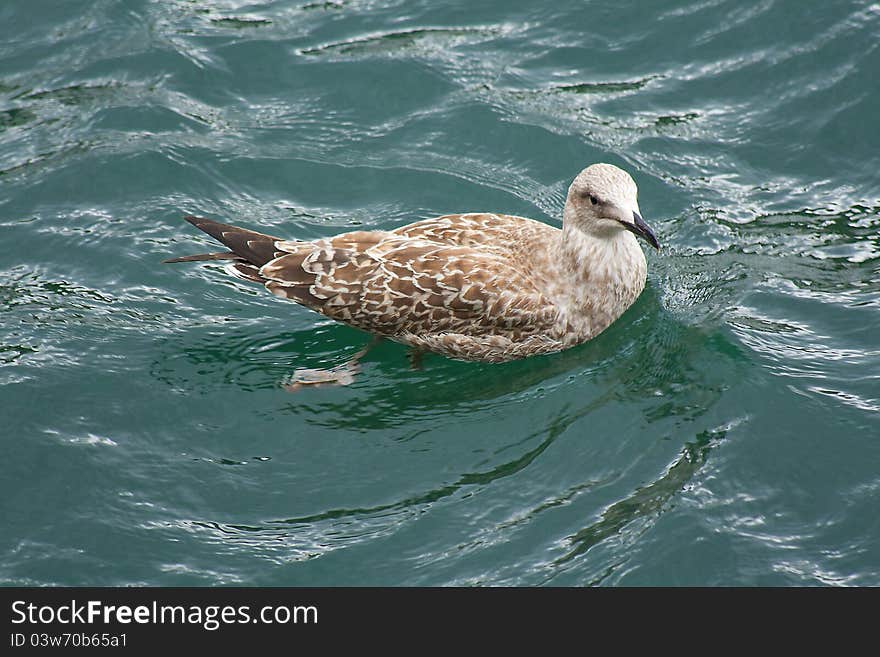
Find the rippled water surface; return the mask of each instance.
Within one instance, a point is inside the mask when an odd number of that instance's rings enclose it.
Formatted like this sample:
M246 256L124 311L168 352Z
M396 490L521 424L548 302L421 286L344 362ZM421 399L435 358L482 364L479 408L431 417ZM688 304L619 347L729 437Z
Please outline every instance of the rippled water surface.
M145 0L4 0L0 12L0 441L0 581L4 584L519 585L880 585L880 4L863 1L520 2ZM648 289L624 317L593 342L565 353L494 366L426 357L423 370L410 370L404 348L387 342L370 352L352 386L286 392L281 385L296 368L337 365L365 345L366 336L224 275L219 264L162 266L160 261L210 243L179 218L194 212L284 236L313 238L351 229L389 228L420 218L456 211L496 210L558 223L567 184L582 167L600 160L629 169L640 186L640 207L665 247L649 254Z

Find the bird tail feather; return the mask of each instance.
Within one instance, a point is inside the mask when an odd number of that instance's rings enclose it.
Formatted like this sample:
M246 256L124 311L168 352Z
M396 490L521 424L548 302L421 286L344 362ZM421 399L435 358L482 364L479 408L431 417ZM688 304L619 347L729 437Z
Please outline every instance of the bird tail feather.
M196 227L219 241L231 251L227 252L200 254L172 258L162 262L169 263L215 260L228 259L242 261L258 268L281 254L275 249L275 243L282 240L278 238L234 226L199 217L188 215L183 218Z

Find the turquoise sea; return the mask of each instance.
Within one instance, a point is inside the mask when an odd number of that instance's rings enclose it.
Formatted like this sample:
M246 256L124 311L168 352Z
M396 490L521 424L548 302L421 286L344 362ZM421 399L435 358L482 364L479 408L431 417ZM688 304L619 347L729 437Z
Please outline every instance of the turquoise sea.
M672 0L665 2L429 2L425 0L4 0L0 6L0 450L0 585L880 585L880 3L859 0ZM600 338L568 352L501 365L463 363L428 355L421 370L410 369L403 346L385 342L367 355L352 386L287 392L281 386L295 369L338 365L365 345L367 336L225 275L220 264L161 265L164 258L196 252L212 242L180 219L189 212L287 237L315 238L353 229L389 228L442 213L490 210L558 223L568 183L584 166L602 160L626 168L640 185L640 209L664 246L648 253L648 286L638 302Z

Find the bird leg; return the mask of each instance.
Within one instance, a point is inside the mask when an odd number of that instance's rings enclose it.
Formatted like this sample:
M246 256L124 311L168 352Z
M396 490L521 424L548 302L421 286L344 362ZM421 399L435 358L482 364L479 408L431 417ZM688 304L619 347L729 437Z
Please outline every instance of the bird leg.
M295 371L288 383L283 384L283 388L289 392L295 392L307 386L312 387L317 387L325 385L350 385L353 381L355 376L360 370L360 361L374 345L382 339L374 336L374 339L345 362L339 365L327 369L317 368L300 368Z
M424 350L414 348L410 348L407 352L407 356L411 370L418 371L422 369L422 363L424 352Z

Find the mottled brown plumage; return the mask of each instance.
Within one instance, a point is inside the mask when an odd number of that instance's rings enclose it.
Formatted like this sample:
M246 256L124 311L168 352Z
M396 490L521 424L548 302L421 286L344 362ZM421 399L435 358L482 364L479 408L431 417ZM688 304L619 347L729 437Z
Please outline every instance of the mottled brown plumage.
M280 298L292 300L333 319L422 350L430 350L458 359L497 362L557 351L591 338L610 324L635 300L645 284L645 258L632 233L638 234L656 246L656 240L638 213L635 184L627 173L604 163L584 169L569 189L562 230L525 218L491 213L455 214L421 221L389 231L357 231L311 241L284 240L197 217L185 219L227 246L231 252L176 258L171 262L232 258L229 268L235 275L262 284Z

